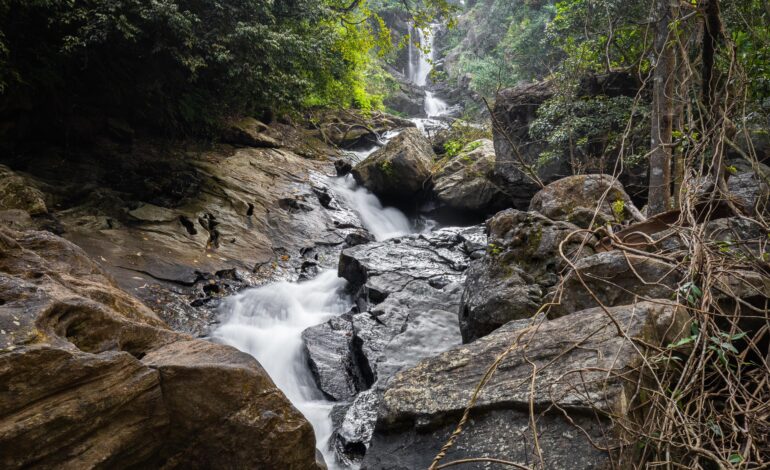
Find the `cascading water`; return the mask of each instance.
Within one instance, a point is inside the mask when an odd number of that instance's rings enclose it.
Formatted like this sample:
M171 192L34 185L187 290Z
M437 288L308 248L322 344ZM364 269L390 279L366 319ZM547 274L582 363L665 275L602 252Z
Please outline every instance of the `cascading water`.
M416 85L423 87L427 84L427 80L431 70L434 59L434 40L438 25L431 24L427 36L422 28L409 27L410 36L416 31L420 46L419 50L415 45L413 40L409 42L409 79ZM423 133L428 129L437 129L447 126L442 120L436 119L446 115L451 111L446 102L435 96L432 91L424 90L424 110L427 118L417 118L411 119Z
M425 86L427 83L427 78L432 68L433 54L433 41L435 25L431 25L427 35L422 28L416 28L418 36L420 47L418 51L416 67L411 67L409 79L418 86ZM415 47L414 43L410 40L410 65L413 65L414 56L412 51ZM413 28L410 27L410 33ZM427 53L425 50L427 47Z
M446 102L445 102L439 98L435 97L433 93L429 91L425 91L425 104L424 106L426 114L428 118L435 117L439 117L447 114L449 107Z
M227 299L221 307L224 322L213 334L213 338L254 356L262 365L277 385L313 426L318 447L330 469L338 468L338 463L328 444L333 431L330 413L335 403L326 400L317 387L302 351L302 332L309 327L325 322L331 317L343 314L351 308L352 302L345 292L346 280L337 277L336 270L326 270L312 280L301 282L280 282L248 290ZM330 186L333 193L356 212L364 226L378 241L408 234L414 231L407 217L397 209L384 207L375 195L356 184L352 176L332 178ZM351 153L354 161L366 158L396 133L387 133L377 147Z
M321 272L315 279L300 283L280 282L249 290L228 298L221 307L227 315L225 323L212 334L215 339L254 356L266 370L275 383L308 420L314 428L317 444L331 469L335 461L328 451L328 442L332 432L331 412L333 403L324 399L316 384L303 356L301 334L307 328L323 322L348 310L352 304L343 291L347 281L337 277L335 270Z

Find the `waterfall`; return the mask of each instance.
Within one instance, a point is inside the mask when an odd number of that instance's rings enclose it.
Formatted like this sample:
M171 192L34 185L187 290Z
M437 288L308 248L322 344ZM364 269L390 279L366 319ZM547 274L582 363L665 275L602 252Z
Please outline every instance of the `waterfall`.
M347 282L337 276L336 270L326 270L312 280L301 282L279 282L244 291L226 299L220 307L223 323L212 335L215 340L230 345L255 357L265 369L275 383L312 425L315 432L317 445L330 469L340 468L328 443L333 431L331 412L336 402L328 401L318 389L303 353L302 332L309 327L320 324L349 310L353 304L345 290ZM378 241L415 232L408 218L398 209L383 206L376 196L364 188L358 186L352 176L330 179L330 189L344 204L356 212L363 225ZM384 134L378 146L350 154L353 160L364 159L397 134L391 132ZM424 230L429 230L433 227L429 222Z
M418 37L421 48L419 51L416 70L410 74L410 80L418 86L426 86L428 76L432 68L433 52L433 44L435 25L431 25L427 37L422 28L417 28ZM427 52L423 51L427 48Z
M446 102L445 102L439 98L435 97L433 93L429 91L425 91L425 102L424 107L426 114L429 118L434 117L438 117L442 116L446 114L449 108Z
M335 270L327 270L311 280L299 283L279 282L246 291L226 299L221 308L226 317L224 324L214 332L213 337L220 342L230 345L255 357L265 369L275 383L313 426L317 443L330 468L334 468L335 460L328 448L328 442L333 430L330 415L334 403L326 400L318 389L303 356L301 334L307 328L321 323L348 310L351 306L351 301L344 292L346 280L338 278Z
M378 198L365 188L358 186L350 174L336 179L333 183L332 189L334 193L341 197L356 212L365 228L378 240L382 240L409 234L412 230L411 224L405 215L397 209L390 207L383 207Z

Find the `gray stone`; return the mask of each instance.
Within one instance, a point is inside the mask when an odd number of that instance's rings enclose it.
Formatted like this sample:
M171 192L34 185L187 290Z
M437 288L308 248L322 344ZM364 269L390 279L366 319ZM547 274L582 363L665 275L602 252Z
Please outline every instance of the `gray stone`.
M643 219L621 184L610 175L594 174L571 176L554 181L536 193L529 204L529 211L536 211L551 219L571 222L582 228L591 228L609 223L620 223L634 219L639 220Z
M426 189L426 185L430 177L435 155L429 141L417 128L406 128L383 147L372 154L353 168L352 173L356 180L360 184L387 201L411 201L415 195Z
M495 155L492 142L487 139L481 139L470 143L461 151L457 155L439 162L439 166L433 173L433 191L437 200L451 209L488 213L492 213L511 204L510 198L495 181L494 173Z
M487 221L488 243L486 252L482 258L473 261L467 273L459 317L460 326L464 342L468 342L487 334L511 320L531 317L542 305L548 292L559 280L558 274L568 265L558 250L563 249L565 256L572 260L594 254L595 237L584 234L574 234L580 229L571 223L551 220L535 212L526 212L510 209L499 213Z
M652 345L668 344L688 329L686 314L663 301L612 308L611 313L625 331L622 337L603 309L595 308L549 322L541 317L511 322L486 337L421 361L417 365L397 373L384 392L372 441L362 467L366 469L400 469L427 468L455 428L477 385L489 367L503 351L512 348L478 398L463 432L444 459L444 463L463 458L489 456L528 465L539 460L534 448L529 408L534 405L539 444L543 454L544 468L560 470L604 468L610 464L608 455L594 447L583 432L599 445L615 444L611 422L604 417L611 414L619 420L628 417L634 388L625 386L633 377L632 371L642 364L639 346L632 340L637 337ZM489 468L484 464L468 464L466 468ZM534 366L537 372L534 384L531 378Z
M605 306L617 306L631 304L640 300L661 298L671 299L683 275L676 265L657 258L630 254L618 250L598 253L575 262L575 270L570 272L565 277L559 299L559 304L551 307L548 314L552 317L567 315L584 309L598 306L594 296ZM593 292L593 296L587 291L586 286Z

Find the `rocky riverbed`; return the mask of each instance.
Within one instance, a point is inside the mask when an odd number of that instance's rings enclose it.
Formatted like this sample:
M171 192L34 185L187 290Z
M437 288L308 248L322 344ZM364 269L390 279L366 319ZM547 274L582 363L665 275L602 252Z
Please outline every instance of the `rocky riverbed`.
M599 226L625 227L645 218L617 180L607 175L553 176L554 182L528 196L510 192L490 141L476 142L452 157L438 159L429 140L410 122L381 115L362 129L359 118L328 118L326 125L306 127L237 121L214 147L189 144L164 149L148 144L110 148L116 160L85 173L77 158L65 166L50 154L31 161L8 160L0 169L0 375L6 385L0 396L0 439L3 467L205 467L426 469L462 422L463 430L443 454L447 460L489 457L559 469L610 467L624 440L623 426L633 426L647 353L689 335L691 318L671 301L681 289L682 274L675 263L688 239L656 229L648 238L666 249L666 256L615 250L594 231ZM724 216L703 224L704 230L750 257L763 254L763 231L745 221ZM760 305L770 292L766 277L738 268L720 279L722 289L747 304ZM439 227L418 209L429 203L473 213L485 223ZM732 180L736 195L759 209L768 189L746 169ZM492 468L489 462L473 461L466 468Z

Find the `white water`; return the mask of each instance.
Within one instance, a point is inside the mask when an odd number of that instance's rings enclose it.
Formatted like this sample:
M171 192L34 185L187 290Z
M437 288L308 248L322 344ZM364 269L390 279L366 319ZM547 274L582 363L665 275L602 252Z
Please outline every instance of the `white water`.
M378 241L409 234L412 230L411 224L405 215L396 208L388 207L383 207L378 198L372 193L355 182L351 175L334 179L332 191L343 199L358 215L363 225Z
M410 37L416 30L421 48L414 46L414 41L409 42L409 80L420 87L424 87L427 83L427 79L430 73L434 59L434 43L435 35L438 25L434 24L430 26L427 36L422 29L410 27ZM435 96L433 92L425 89L424 110L427 118L415 118L411 119L420 131L427 134L438 129L447 128L447 123L439 118L448 115L452 110L445 101Z
M217 340L250 354L259 361L277 385L313 426L318 447L324 456L330 469L335 468L335 461L328 449L328 442L332 432L331 411L334 403L326 400L318 389L303 356L301 334L307 328L321 323L348 310L352 304L344 292L345 280L337 277L336 271L328 269L309 281L298 283L280 282L249 290L228 298L221 308L227 314L226 321L213 335Z
M428 118L437 117L443 116L447 114L449 107L446 102L439 98L435 97L433 93L429 91L425 91L425 104L424 106L426 114Z
M432 69L433 53L433 39L436 26L432 24L427 34L420 28L416 28L420 46L418 50L416 67L413 62L414 58L413 50L415 47L413 39L410 42L409 56L410 64L409 80L419 86L425 86L427 83L427 79ZM410 27L410 32L415 29ZM423 50L427 48L427 53Z
M215 339L252 355L259 361L276 384L313 426L318 448L324 456L327 466L332 470L340 467L328 443L333 431L330 413L335 403L327 400L318 389L304 356L301 334L305 329L324 322L349 310L353 303L345 292L346 281L338 277L336 270L326 270L311 280L303 282L279 282L248 290L226 299L221 308L225 322L212 334ZM332 192L357 214L362 224L378 241L413 233L412 225L406 216L397 209L383 206L374 194L356 184L351 175L332 179L330 186ZM363 160L398 133L389 131L381 139L378 146L349 154L355 162ZM423 230L431 230L433 226L429 220Z

